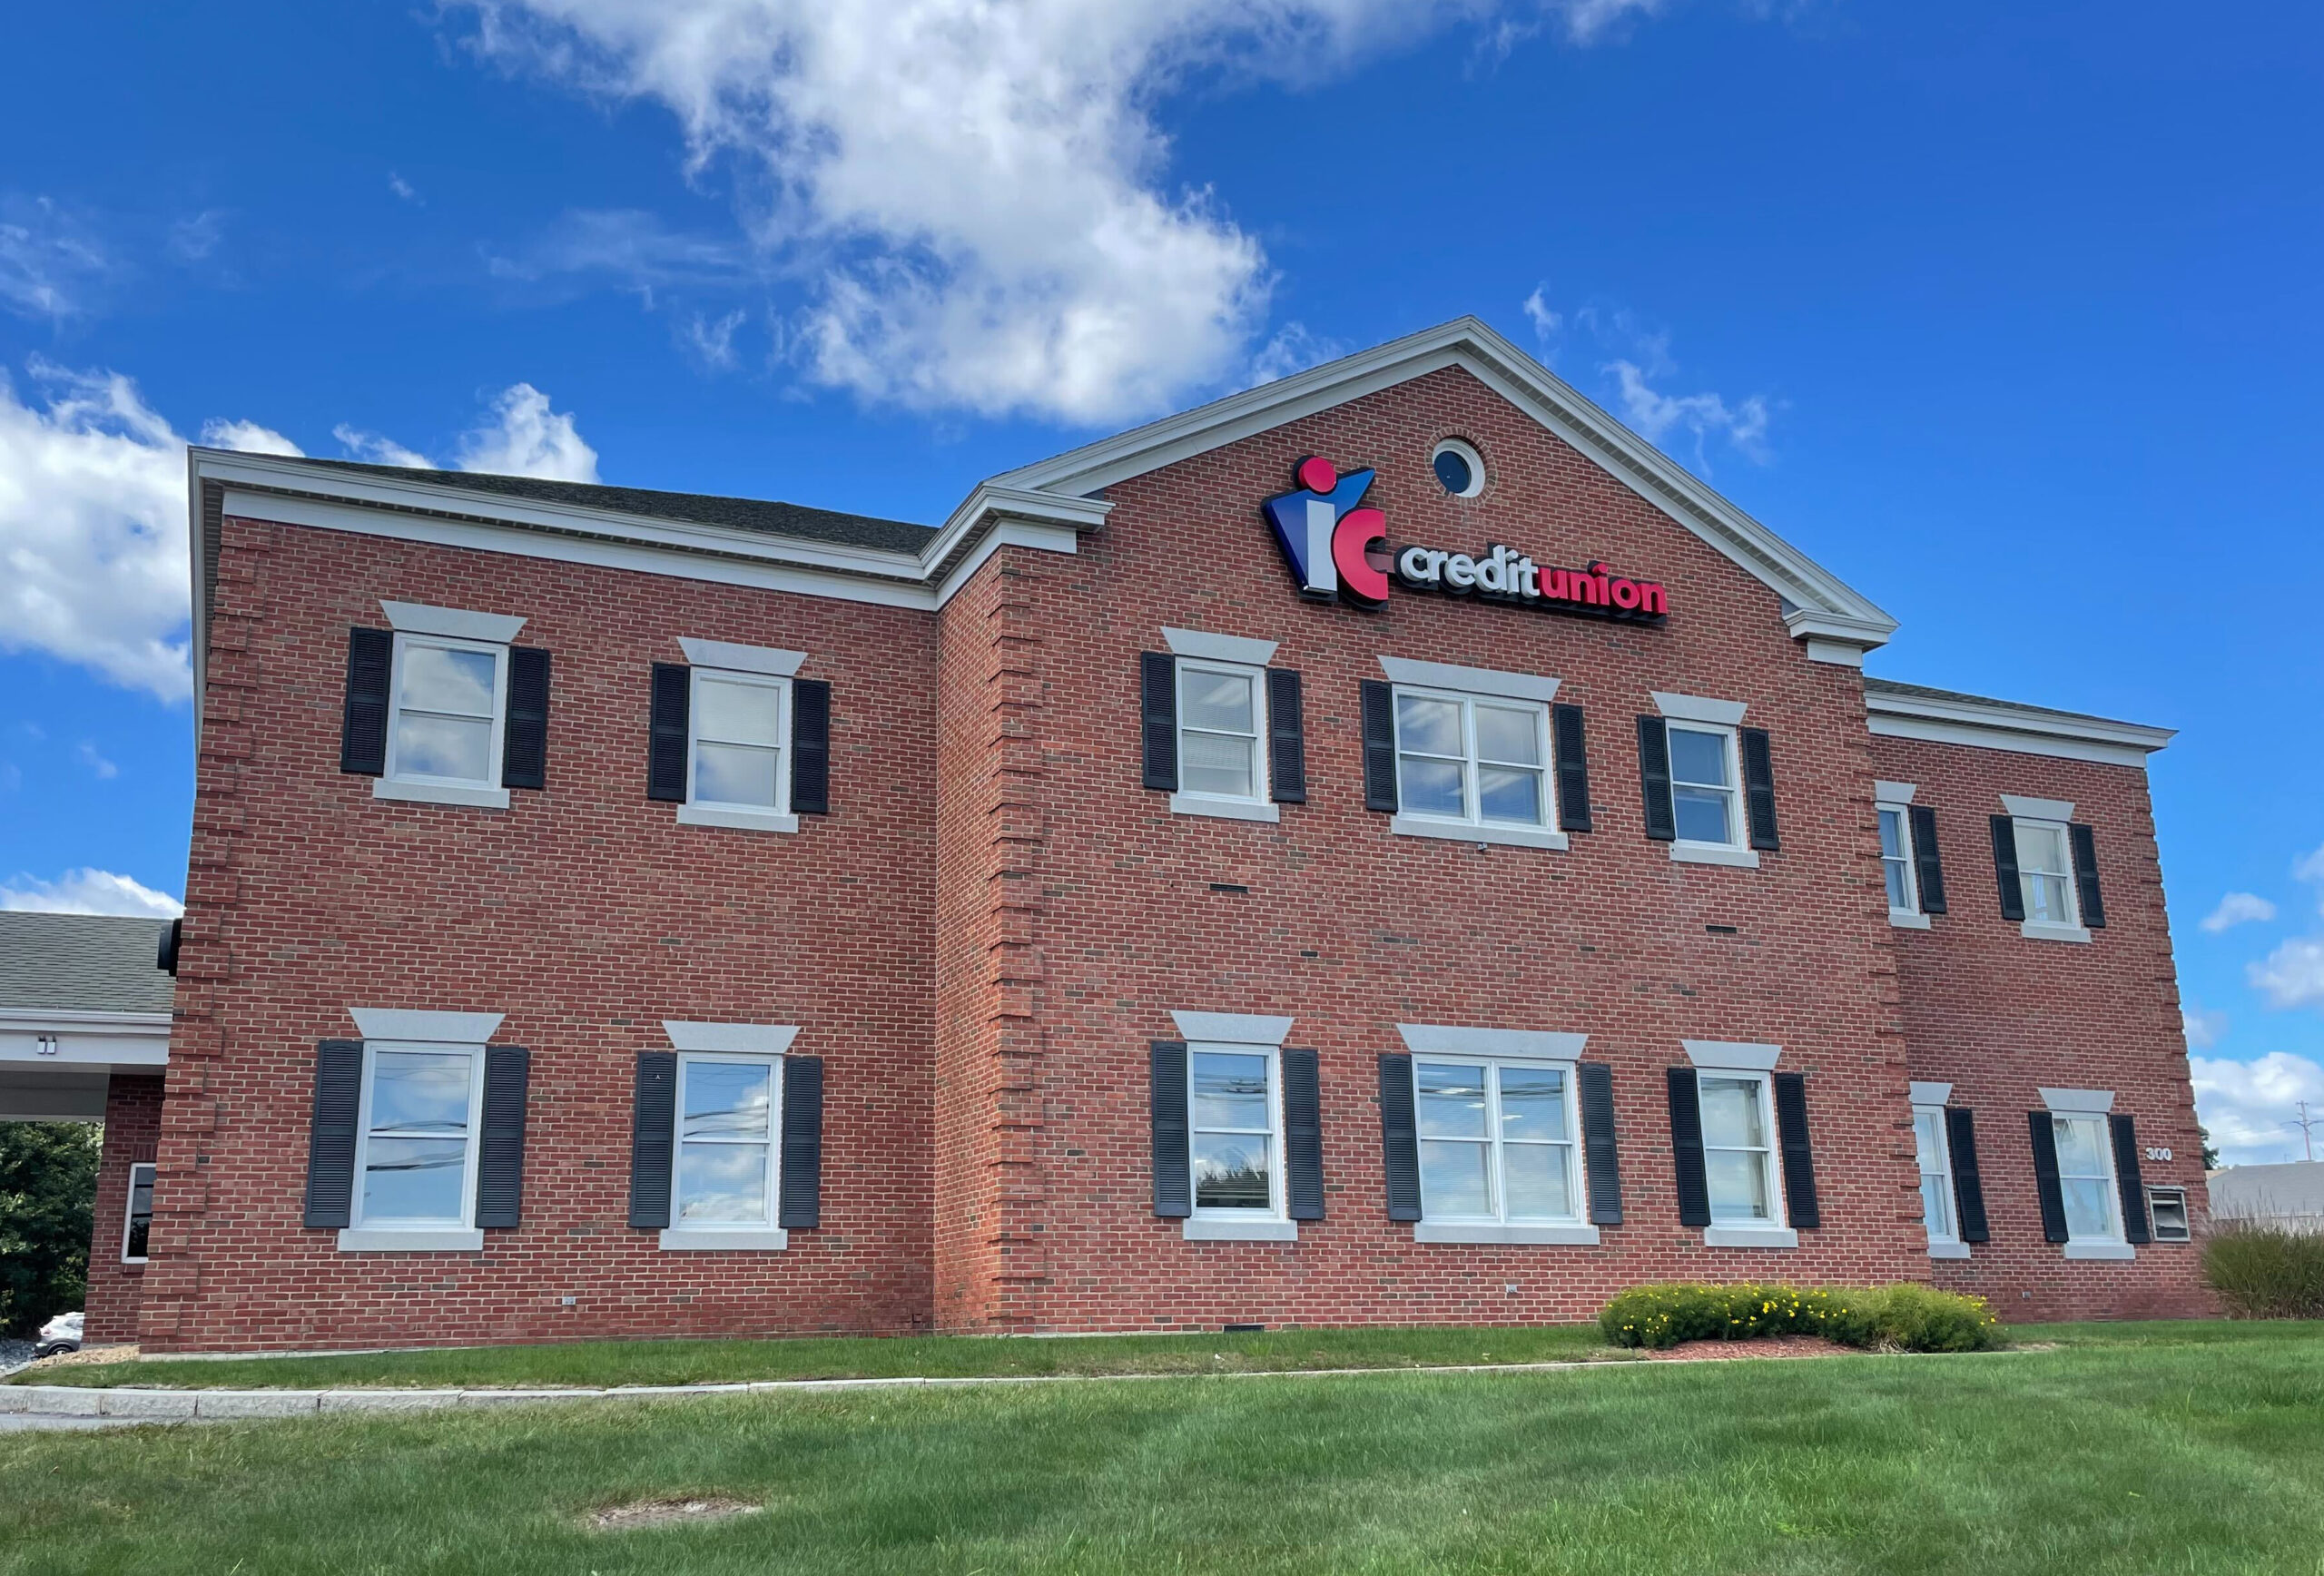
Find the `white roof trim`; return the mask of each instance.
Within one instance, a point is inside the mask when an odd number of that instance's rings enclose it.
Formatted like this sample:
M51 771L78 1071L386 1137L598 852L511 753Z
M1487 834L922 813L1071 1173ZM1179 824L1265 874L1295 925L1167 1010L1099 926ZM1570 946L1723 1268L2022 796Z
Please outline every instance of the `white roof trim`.
M795 675L805 658L805 653L681 635L678 643L691 665L786 677Z
M1787 619L1794 634L1866 647L1884 644L1896 625L1890 616L1685 470L1482 321L1464 317L994 477L987 489L1077 497L1447 367L1460 366L1604 468L1622 483L1797 606Z
M2036 708L1996 704L1974 697L1903 694L1883 690L1867 682L1866 694L1869 731L1874 734L2144 768L2147 755L2168 746L2176 730Z

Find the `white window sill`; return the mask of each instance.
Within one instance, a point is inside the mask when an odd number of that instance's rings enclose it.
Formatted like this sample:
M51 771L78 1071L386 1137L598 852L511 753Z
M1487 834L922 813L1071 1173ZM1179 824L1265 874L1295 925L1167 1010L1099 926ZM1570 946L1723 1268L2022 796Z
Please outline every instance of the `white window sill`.
M1393 834L1474 843L1484 843L1564 851L1569 848L1569 837L1561 832L1533 828L1452 822L1417 815L1397 814L1392 817L1390 829Z
M1797 1247L1797 1234L1793 1228L1767 1226L1728 1226L1713 1225L1704 1228L1704 1243L1709 1246L1750 1248L1793 1249Z
M350 1228L339 1231L336 1248L342 1252L423 1252L453 1253L480 1252L484 1245L484 1232L480 1229L438 1228Z
M1933 1259L1966 1260L1972 1256L1970 1249L1966 1244L1956 1242L1932 1242L1928 1247L1928 1256Z
M1198 816L1273 823L1280 822L1280 809L1275 803L1219 798L1197 794L1177 793L1171 795L1170 809L1174 814Z
M725 807L688 803L677 806L676 818L678 824L719 827L774 832L796 832L800 827L795 814L740 807Z
M1891 927L1925 931L1931 929L1930 918L1923 913L1904 911L1891 910L1888 915Z
M1260 1218L1248 1220L1188 1217L1182 1224L1182 1240L1193 1241L1297 1241L1298 1226L1295 1221Z
M510 803L509 792L506 787L472 786L406 781L383 777L374 781L374 799L500 809L507 809Z
M1417 1243L1478 1245L1564 1245L1598 1246L1601 1240L1598 1227L1585 1223L1561 1224L1509 1225L1485 1222L1472 1223L1421 1221L1413 1226L1413 1240Z
M2093 939L2089 930L2080 925L2065 925L2049 921L2026 921L2021 924L2021 934L2025 938L2073 943L2089 944Z
M2070 1260L2099 1260L2129 1261L2135 1258L2135 1249L2126 1243L2088 1242L2069 1242L2063 1245L2063 1256Z
M787 1249L787 1232L781 1230L696 1228L665 1229L660 1232L658 1246L663 1251L782 1251Z
M1677 862L1757 869L1760 867L1760 853L1756 850L1677 841L1669 844L1669 859Z

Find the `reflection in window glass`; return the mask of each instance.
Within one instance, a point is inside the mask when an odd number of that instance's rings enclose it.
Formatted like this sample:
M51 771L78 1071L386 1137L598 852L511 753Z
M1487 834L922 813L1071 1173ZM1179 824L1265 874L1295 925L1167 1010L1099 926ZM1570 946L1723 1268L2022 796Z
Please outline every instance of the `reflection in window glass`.
M1926 1234L1933 1242L1949 1242L1958 1239L1953 1213L1955 1207L1944 1112L1938 1108L1916 1108L1914 1123Z
M693 798L695 803L734 805L761 810L777 809L783 687L778 684L715 676L696 671L693 691L694 772Z
M1738 820L1728 734L1722 731L1709 731L1673 724L1667 727L1677 836L1681 841L1733 846Z
M1256 672L1222 671L1181 661L1179 665L1179 766L1181 792L1249 800L1258 795L1259 684Z
M493 651L428 644L407 636L399 638L399 680L395 734L396 775L486 785L489 778L498 655Z
M1898 913L1916 911L1908 831L1905 811L1883 807L1877 811L1884 874L1888 907Z
M1544 778L1548 763L1545 709L1538 705L1439 695L1398 689L1396 695L1399 803L1403 813L1437 819L1541 828L1549 826Z
M1274 1206L1272 1058L1265 1054L1197 1052L1191 1054L1191 1152L1196 1206L1198 1209L1272 1210Z
M1706 1169L1713 1223L1772 1221L1773 1187L1769 1166L1771 1156L1763 1110L1762 1080L1758 1078L1698 1075L1698 1089L1704 1137Z
M2021 821L2014 822L2014 837L2027 921L2068 925L2079 923L2070 891L2071 877L2066 829L2060 824Z
M156 1167L146 1164L138 1164L132 1167L123 1257L128 1260L147 1259Z
M681 1226L765 1226L771 1219L774 1064L769 1060L733 1060L688 1057L682 1059L675 1222Z
M369 1117L365 1138L361 1213L364 1223L462 1224L466 1218L464 1192L470 1117L473 1052L378 1051L372 1054Z
M2112 1240L2120 1237L2116 1218L2115 1184L2107 1119L2101 1116L2057 1116L2053 1118L2061 1187L2070 1238Z
M1414 1070L1423 1213L1429 1220L1484 1220L1516 1223L1574 1220L1573 1144L1567 1104L1567 1074L1561 1069L1499 1062L1462 1063L1418 1059Z

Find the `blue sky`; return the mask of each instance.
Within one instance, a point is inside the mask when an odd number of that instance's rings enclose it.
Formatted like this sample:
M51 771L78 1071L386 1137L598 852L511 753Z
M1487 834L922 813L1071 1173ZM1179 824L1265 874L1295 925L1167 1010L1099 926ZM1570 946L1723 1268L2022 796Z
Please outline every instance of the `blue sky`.
M2180 727L2152 774L2205 1114L2241 1158L2295 1157L2290 1102L2324 1094L2324 765L2314 630L2298 610L2324 603L2314 461L2324 326L2324 15L2309 6L1820 1L1049 0L1034 8L945 0L508 0L493 5L240 5L227 17L106 4L34 9L11 23L22 74L0 105L0 901L133 905L182 891L192 766L183 679L182 440L214 438L765 496L933 522L979 478L1135 419L1466 311L1491 320L1904 621L1873 672Z

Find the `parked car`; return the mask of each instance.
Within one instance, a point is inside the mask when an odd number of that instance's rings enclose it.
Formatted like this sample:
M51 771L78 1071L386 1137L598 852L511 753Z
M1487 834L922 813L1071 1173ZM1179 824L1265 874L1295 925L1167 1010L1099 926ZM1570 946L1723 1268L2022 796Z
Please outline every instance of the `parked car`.
M79 1350L82 1345L84 1315L77 1311L56 1315L41 1327L33 1354L34 1360Z

